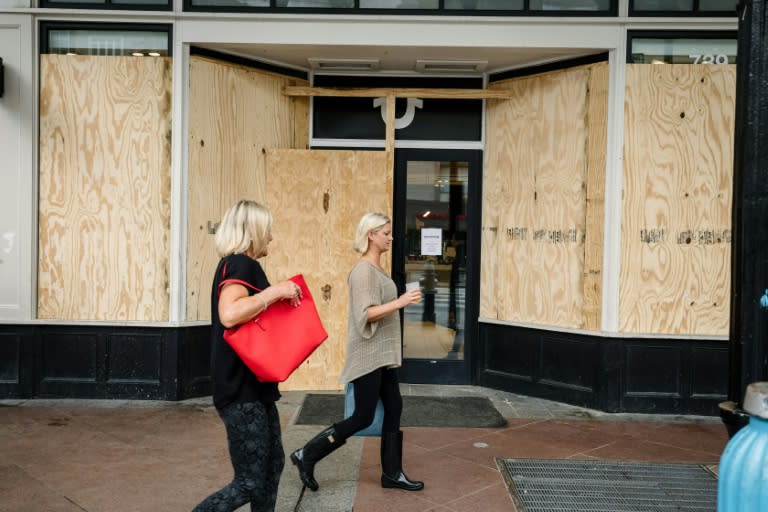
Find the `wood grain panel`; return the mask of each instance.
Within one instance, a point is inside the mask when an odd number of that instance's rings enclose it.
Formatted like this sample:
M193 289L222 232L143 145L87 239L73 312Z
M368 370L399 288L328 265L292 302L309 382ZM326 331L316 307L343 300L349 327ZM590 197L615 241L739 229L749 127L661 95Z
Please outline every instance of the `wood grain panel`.
M286 87L283 92L288 96L321 97L368 97L372 98L390 96L397 98L447 99L470 99L507 98L507 93L503 90L475 89L434 89L412 88L360 88L338 87L329 88L317 87Z
M602 294L602 279L604 239L605 191L607 153L608 95L609 71L607 62L602 62L589 67L587 127L586 222L584 248L583 291L583 320L582 329L601 330Z
M210 231L230 205L242 198L268 203L265 188L264 150L268 148L304 148L308 142L308 101L304 98L289 98L282 94L283 86L306 82L264 71L193 55L190 60L188 230L187 267L187 320L210 320L210 281L218 260Z
M588 85L591 77L590 68L586 66L496 83L492 86L512 92L509 100L487 100L489 137L485 159L484 198L483 211L488 213L484 220L481 272L481 316L500 320L573 327L583 327L583 281L586 210Z
M359 256L351 248L357 223L363 214L369 211L381 211L391 215L392 173L388 166L389 156L386 152L292 150L267 150L266 155L268 204L274 215L274 240L270 247L270 254L265 260L270 279L276 281L300 272L304 274L330 337L280 388L340 390L338 379L345 358L347 319L347 274Z
M672 65L658 66L628 65L626 86L621 268L619 327L622 332L667 334L728 335L729 317L733 139L735 102L735 65Z
M169 304L168 261L169 256L170 200L171 60L162 58L144 59L128 57L40 55L40 148L38 317L47 319L82 320L167 321Z

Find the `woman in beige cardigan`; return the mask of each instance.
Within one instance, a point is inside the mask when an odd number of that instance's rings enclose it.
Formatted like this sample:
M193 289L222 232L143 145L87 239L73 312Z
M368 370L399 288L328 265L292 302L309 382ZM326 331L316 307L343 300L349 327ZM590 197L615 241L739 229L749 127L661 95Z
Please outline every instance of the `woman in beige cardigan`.
M340 378L341 384L354 383L355 408L352 416L327 428L289 456L297 467L303 484L314 492L319 488L314 476L314 467L317 462L344 444L349 437L373 423L377 401L382 400L384 411L381 441L382 487L416 491L424 488L423 482L410 480L402 470L402 434L400 427L402 404L397 372L402 363L401 336L399 310L420 300L419 289L404 293L398 297L396 285L381 266L381 255L390 249L393 238L391 219L380 213L367 213L359 222L353 248L362 255L348 276L349 296L348 338L346 360Z

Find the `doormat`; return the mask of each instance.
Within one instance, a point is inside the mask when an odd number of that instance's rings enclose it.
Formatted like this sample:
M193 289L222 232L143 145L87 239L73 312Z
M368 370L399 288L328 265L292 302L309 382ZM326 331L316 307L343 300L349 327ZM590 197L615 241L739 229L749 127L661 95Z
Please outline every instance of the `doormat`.
M506 426L506 421L487 397L448 397L403 395L403 410L401 418L401 426L438 427L462 427L475 428L488 427L492 428ZM329 425L343 419L344 405L344 394L312 394L306 395L295 423L301 425Z
M717 478L703 465L693 464L629 462L623 461L513 459L497 459L496 461L518 512L582 512L601 511L622 512L626 511L685 512L694 512L716 511Z

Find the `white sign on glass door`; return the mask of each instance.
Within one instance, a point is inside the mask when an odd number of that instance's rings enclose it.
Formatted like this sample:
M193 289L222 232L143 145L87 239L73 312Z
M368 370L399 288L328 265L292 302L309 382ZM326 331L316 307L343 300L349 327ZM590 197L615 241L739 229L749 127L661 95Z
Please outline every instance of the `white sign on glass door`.
M421 254L424 256L442 256L442 228L423 228L421 231Z

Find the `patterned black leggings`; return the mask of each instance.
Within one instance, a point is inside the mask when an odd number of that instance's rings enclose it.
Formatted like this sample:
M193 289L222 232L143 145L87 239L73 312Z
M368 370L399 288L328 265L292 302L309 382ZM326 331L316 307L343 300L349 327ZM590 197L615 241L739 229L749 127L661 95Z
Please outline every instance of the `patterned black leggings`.
M285 458L282 444L279 417L275 403L265 404L257 402L231 404L218 411L226 427L230 457L234 471L234 477L231 483L208 497L195 508L192 512L230 512L249 502L252 512L273 512L275 507L279 480L284 466Z

